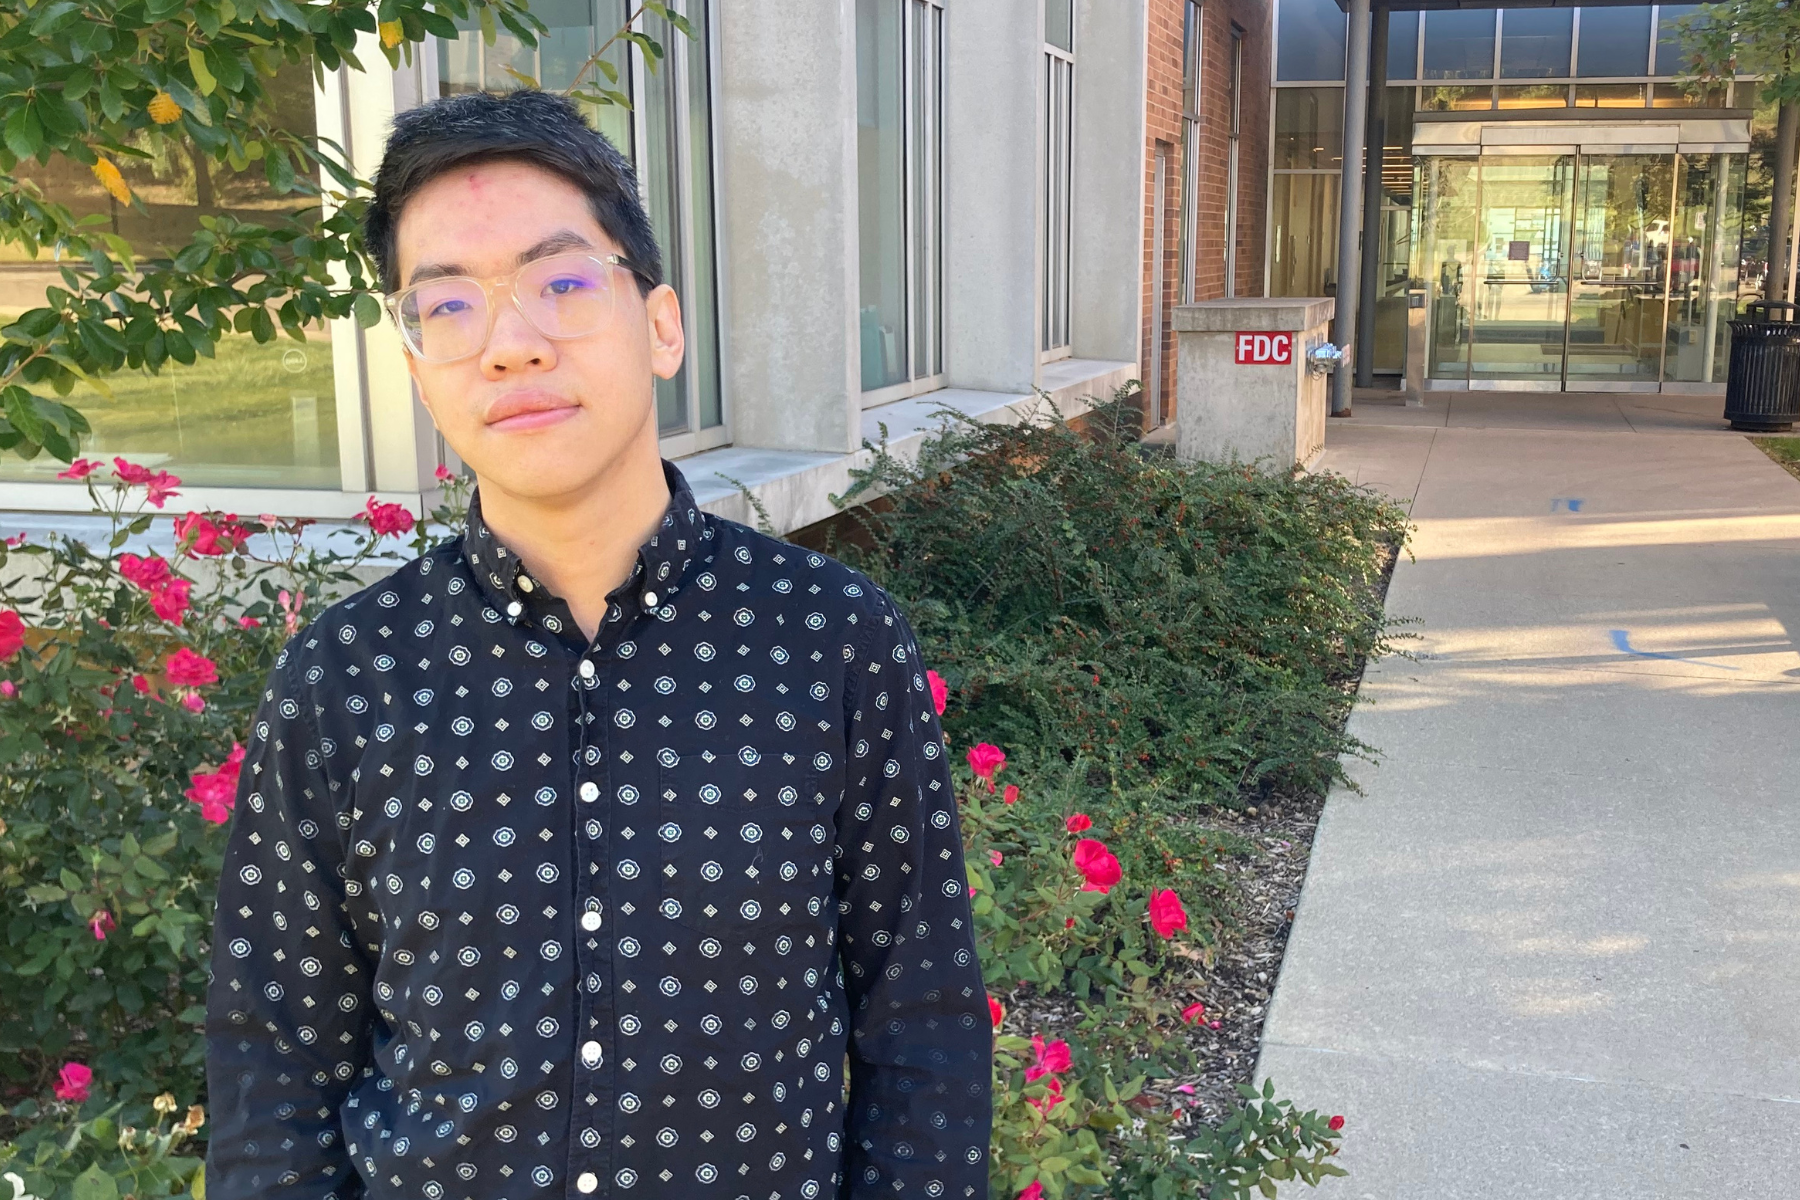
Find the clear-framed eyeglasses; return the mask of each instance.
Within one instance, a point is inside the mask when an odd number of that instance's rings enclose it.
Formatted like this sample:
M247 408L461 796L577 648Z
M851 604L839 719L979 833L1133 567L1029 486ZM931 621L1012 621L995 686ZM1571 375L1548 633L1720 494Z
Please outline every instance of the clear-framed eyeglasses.
M503 290L528 324L549 339L574 339L597 331L613 317L622 280L615 280L614 267L649 280L643 269L622 256L568 253L533 260L507 276L488 281L459 275L430 279L387 296L384 303L410 353L429 363L449 363L479 353L488 344Z

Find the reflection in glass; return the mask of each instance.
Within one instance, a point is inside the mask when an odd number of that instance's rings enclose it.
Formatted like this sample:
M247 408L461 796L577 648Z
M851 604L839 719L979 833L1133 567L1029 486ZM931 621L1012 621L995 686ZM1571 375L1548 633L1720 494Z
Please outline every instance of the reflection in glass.
M1505 10L1502 19L1501 58L1501 76L1508 78L1565 78L1569 74L1572 44L1573 11L1565 8L1519 9Z
M1742 238L1742 209L1745 155L1682 154L1675 227L1671 241L1669 290L1670 302L1664 362L1664 379L1677 382L1723 382L1728 358L1725 348L1729 333L1728 323L1737 313L1738 271Z
M1557 84L1502 85L1496 89L1498 109L1530 109L1552 107L1567 107L1569 103L1569 85Z
M1644 108L1644 84L1577 84L1574 89L1574 106L1580 108Z
M1275 169L1340 169L1342 165L1342 143L1343 91L1341 87L1315 87L1311 88L1283 88L1276 91L1273 165Z
M1276 60L1276 77L1278 81L1326 81L1343 79L1346 41L1346 16L1334 0L1279 0Z
M1660 5L1658 11L1658 35L1654 74L1668 76L1679 75L1683 68L1679 31L1682 19L1698 11L1699 5Z
M862 388L867 391L907 380L905 218L903 188L904 163L901 6L891 0L857 0L858 163Z
M1424 157L1418 160L1418 180L1415 186L1415 277L1425 280L1430 290L1427 378L1462 382L1468 378L1472 297L1466 276L1478 233L1478 158Z
M1073 51L1073 0L1044 0L1044 15L1045 41L1065 51Z
M1336 173L1277 173L1272 178L1270 296L1326 296L1335 294L1335 279L1340 175Z
M1421 87L1419 108L1423 111L1459 111L1492 109L1494 90L1491 85L1474 86Z
M1437 10L1424 14L1424 38L1423 77L1429 79L1479 79L1492 77L1494 66L1495 32L1495 9L1479 10Z
M1726 106L1726 89L1722 86L1709 87L1697 93L1690 93L1683 85L1676 83L1653 83L1652 87L1651 106L1658 108L1722 108Z
M1664 318L1670 262L1674 155L1583 156L1576 189L1566 384L1571 391L1590 383L1655 383L1660 379Z
M68 399L94 427L81 452L95 459L117 455L179 475L190 486L252 486L336 489L341 485L332 338L329 328L315 327L299 343L285 334L260 345L248 334L228 333L208 357L180 348L190 363L171 357L156 374L128 369L106 377L111 397L79 384ZM122 176L144 207L117 205L83 165L57 157L45 166L29 160L12 169L81 217L102 216L96 228L119 233L143 248L174 251L190 243L202 217L224 214L266 226L282 225L286 215L309 207L304 195L274 195L259 163L240 173L215 163L182 141L155 143L140 133L129 140L147 157L118 156ZM310 62L283 65L269 83L268 121L272 126L309 137L317 133ZM0 324L8 324L26 309L43 305L46 281L58 284L56 250L42 249L36 265L0 273ZM43 456L28 463L10 455L0 457L0 479L52 482L63 464ZM21 249L8 245L5 257L19 263Z
M1417 64L1419 13L1411 11L1390 13L1389 23L1388 80L1410 80L1417 77Z
M1584 7L1580 11L1576 74L1585 77L1622 77L1643 76L1649 72L1650 33L1650 7Z

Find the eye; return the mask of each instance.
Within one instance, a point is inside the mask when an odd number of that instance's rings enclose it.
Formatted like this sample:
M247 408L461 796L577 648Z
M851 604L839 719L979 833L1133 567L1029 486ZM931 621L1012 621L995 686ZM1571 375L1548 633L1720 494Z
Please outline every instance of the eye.
M470 306L466 300L452 298L440 301L430 307L425 315L427 319L439 317L460 315L470 310Z
M558 296L566 296L582 291L591 290L593 285L588 279L572 276L566 276L553 279L547 282L543 290L545 295Z

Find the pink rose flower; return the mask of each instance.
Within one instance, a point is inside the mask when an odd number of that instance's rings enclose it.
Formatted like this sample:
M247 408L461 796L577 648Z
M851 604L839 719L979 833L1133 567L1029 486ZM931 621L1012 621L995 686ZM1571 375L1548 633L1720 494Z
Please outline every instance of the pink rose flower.
M1018 1194L1017 1200L1043 1200L1043 1187L1041 1182L1034 1181Z
M1047 1043L1041 1033L1034 1036L1032 1043L1034 1058L1033 1064L1026 1069L1025 1075L1028 1083L1044 1076L1069 1070L1072 1062L1070 1048L1066 1041L1060 1040Z
M1000 748L988 743L980 743L968 751L967 760L972 771L979 778L987 781L990 792L994 789L993 775L1004 767L1006 755Z
M991 1022L993 1026L997 1028L1002 1024L1005 1014L1004 1006L990 993L988 997Z
M78 1103L86 1101L89 1095L89 1089L92 1079L92 1070L85 1065L73 1062L65 1062L59 1073L59 1077L54 1089L56 1097L61 1100Z
M241 628L246 629L251 629L261 627L262 621L254 617L243 615L238 618L238 623Z
M0 680L0 696L9 699L16 697L18 690L17 684L10 680Z
M989 855L992 865L996 867L1002 865L1004 858L1003 854L997 850L990 850Z
M147 484L154 476L149 468L129 462L121 457L115 456L113 460L115 475L120 481L130 485Z
M118 570L127 581L146 591L152 591L170 582L171 576L168 562L160 557L141 558L135 554L125 553L118 558Z
M1067 832L1074 833L1082 832L1091 828L1092 824L1091 818L1082 813L1075 813L1066 820L1065 825Z
M57 473L56 478L70 480L83 480L102 464L95 460L89 460L84 457L78 457L65 469Z
M1200 1022L1206 1011L1204 1003L1196 1002L1181 1010L1180 1016L1183 1021L1191 1024Z
M1008 805L1015 804L1019 798L1020 794L1020 790L1017 785L1009 785L1005 787L1002 794L1003 802Z
M158 617L171 623L179 624L190 607L191 582L185 580L174 580L150 590L150 601L152 609Z
M197 692L190 692L181 698L182 706L192 713L198 714L204 711L207 706L205 699Z
M89 922L90 927L96 940L105 940L108 931L116 927L116 921L110 911L104 909L97 912Z

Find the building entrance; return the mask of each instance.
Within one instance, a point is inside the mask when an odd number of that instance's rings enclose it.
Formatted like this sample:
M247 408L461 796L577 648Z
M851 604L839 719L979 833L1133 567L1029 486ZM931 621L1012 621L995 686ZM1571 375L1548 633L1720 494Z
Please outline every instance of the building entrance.
M1413 276L1428 292L1426 387L1525 390L1696 390L1722 382L1728 321L1736 314L1745 155L1714 146L1633 144L1617 139L1585 146L1576 128L1532 130L1535 139L1516 144L1484 141L1457 154L1417 154Z

